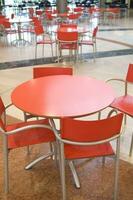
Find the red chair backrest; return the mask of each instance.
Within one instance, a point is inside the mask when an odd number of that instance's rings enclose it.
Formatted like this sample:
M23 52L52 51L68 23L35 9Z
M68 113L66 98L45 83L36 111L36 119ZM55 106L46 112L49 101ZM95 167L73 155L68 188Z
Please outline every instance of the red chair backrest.
M74 12L81 12L85 9L81 7L76 7L75 9L74 7Z
M93 31L93 37L96 37L98 30L98 26L96 26Z
M0 19L2 19L7 18L3 15L0 15Z
M126 78L126 81L131 82L129 83L133 83L133 64L129 64L128 70Z
M80 14L78 13L74 14L71 14L67 17L70 19L78 19L80 16Z
M38 24L34 26L35 33L37 36L43 34L44 34L44 30L42 25L40 24Z
M112 137L119 134L120 132L123 116L123 114L121 113L117 115L112 117L100 120L94 121L83 121L69 118L65 118L61 120L61 136L64 140L65 139L78 142L93 142L100 141L111 138Z
M53 19L52 13L46 12L45 11L46 18L47 20L52 21Z
M3 22L3 26L6 28L11 28L11 23L9 21L5 20Z
M63 31L63 29L65 30L65 26L64 28L61 28L58 30L57 35L57 39L61 41L65 41L68 42L73 41L77 41L78 39L78 32L76 31L70 32L66 31Z
M42 15L43 13L43 11L41 10L36 10L36 15Z
M33 78L37 78L46 76L57 75L72 75L73 73L73 69L70 67L37 67L33 68Z

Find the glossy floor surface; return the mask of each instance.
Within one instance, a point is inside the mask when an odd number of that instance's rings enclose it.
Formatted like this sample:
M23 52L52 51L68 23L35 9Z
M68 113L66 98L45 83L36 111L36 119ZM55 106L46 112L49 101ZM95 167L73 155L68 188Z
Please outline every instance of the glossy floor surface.
M45 56L42 60L41 49L39 49L38 58L40 58L37 63L41 63L42 66L58 66L58 65L63 67L68 66L72 67L75 75L90 76L104 81L112 77L125 78L129 63L133 63L133 12L131 9L126 15L126 16L121 18L114 23L107 25L100 24L97 39L97 57L95 63L91 57L92 49L90 48L85 48L83 54L83 58L76 63L63 61L65 62L57 64L53 62L54 58L51 58L50 49L46 47ZM3 44L3 38L0 45L0 93L6 105L11 102L10 95L12 91L15 87L23 82L32 78L32 72L33 64L35 67L34 54L34 45L27 46L23 47L14 47L9 44L7 47L4 43ZM131 157L128 156L130 146L132 131L133 133L132 121L133 119L128 117L127 124L121 142L121 159L133 163L133 156ZM8 114L15 117L19 119L23 119L23 113L15 107L8 111ZM123 85L119 84L113 84L113 86L116 91L116 95L120 95L123 91ZM133 194L130 193L129 198L125 197L124 199L130 200L133 198ZM107 113L108 108L106 111L103 111L103 115L104 117ZM89 197L82 198L82 195L80 200L87 200ZM81 23L87 26L87 22L85 21ZM43 199L43 197L36 197L35 199ZM130 90L131 94L133 94L133 90L131 87ZM12 197L8 199L14 199ZM50 197L46 198L50 200ZM102 198L105 199L110 199L108 198ZM75 197L71 199L76 199ZM90 199L94 199L93 197ZM102 96L102 90L101 93Z

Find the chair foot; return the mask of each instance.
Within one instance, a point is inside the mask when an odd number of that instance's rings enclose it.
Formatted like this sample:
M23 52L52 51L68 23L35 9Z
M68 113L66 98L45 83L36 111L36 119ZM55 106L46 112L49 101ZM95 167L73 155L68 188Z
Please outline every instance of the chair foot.
M25 167L26 170L29 170L30 169L36 164L42 160L47 158L53 155L53 152L50 153L46 155L43 155L33 161L26 166Z
M68 161L69 166L71 170L74 180L76 188L78 188L79 190L80 186L80 182L75 168L73 161Z

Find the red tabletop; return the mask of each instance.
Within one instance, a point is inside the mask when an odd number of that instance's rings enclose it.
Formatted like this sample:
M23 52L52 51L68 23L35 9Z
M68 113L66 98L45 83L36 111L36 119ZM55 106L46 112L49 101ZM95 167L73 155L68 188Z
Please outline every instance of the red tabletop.
M68 117L78 117L83 116L94 113L103 109L111 104L115 97L114 92L110 85L102 81L87 77L81 76L57 75L59 76L50 76L34 79L26 82L20 85L14 89L11 96L12 102L15 106L24 111L35 115L55 118Z

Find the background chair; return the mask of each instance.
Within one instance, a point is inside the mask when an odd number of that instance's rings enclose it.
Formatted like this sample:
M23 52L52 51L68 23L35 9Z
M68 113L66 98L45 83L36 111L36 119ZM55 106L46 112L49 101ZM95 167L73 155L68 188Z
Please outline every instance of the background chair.
M72 75L73 73L73 69L70 67L34 67L33 70L33 78L37 78L46 76L57 75Z
M133 64L129 64L128 69L126 76L126 78L124 79L116 78L108 79L107 82L112 81L116 81L123 82L124 84L124 95L120 96L116 98L115 99L111 105L112 108L119 110L119 111L124 113L125 114L125 118L124 122L126 125L126 115L131 116L129 117L133 117L133 97L130 93L129 95L129 87L127 87L131 84L133 84ZM130 157L132 155L133 145L133 133L132 135L131 144L129 153Z
M42 45L43 49L42 47L42 56L44 56L44 47L45 45L49 45L51 46L51 50L52 56L53 58L53 44L55 43L55 39L54 41L49 34L45 33L43 26L40 24L39 26L39 24L34 27L36 37L35 52L35 60L37 57L37 49L38 45Z
M75 57L74 55L75 61L76 61L78 57L78 33L75 29L71 32L70 32L63 30L64 28L59 28L58 33L57 31L57 36L58 52L58 63L62 57L62 51L65 50L69 50L69 55L71 59L72 56L73 50L74 52ZM67 28L66 26L66 28L66 30Z
M92 46L93 48L93 57L94 61L96 56L95 53L96 55L96 49L97 51L96 46L96 38L98 30L98 26L96 26L93 30L91 34L90 31L87 35L83 36L79 43L79 45L81 48L81 56L82 54L82 47L83 45L88 46Z
M114 195L114 200L118 199L117 198L118 177L119 163L120 141L120 133L123 116L122 112L118 115L105 119L94 121L82 121L77 119L67 118L62 119L60 127L61 127L60 133L54 128L55 135L58 140L60 145L61 163L61 179L63 200L67 200L66 196L65 175L65 159L69 160L71 163L72 166L72 161L76 159L91 158L102 156L107 156L114 155L114 152L109 142L113 140L116 140L116 161L115 174Z
M8 160L8 153L10 150L26 146L31 145L42 143L47 143L52 142L52 144L55 140L55 137L49 124L47 119L33 121L25 122L18 123L9 125L6 124L6 108L10 107L5 107L1 98L0 99L0 132L3 136L3 140L4 144L3 143L4 151L4 170L5 190L6 194L9 190L9 179ZM27 165L29 169L30 168L35 164L43 159L44 159L54 154L52 153L55 153L50 151L47 155L44 155L40 157L36 160Z

